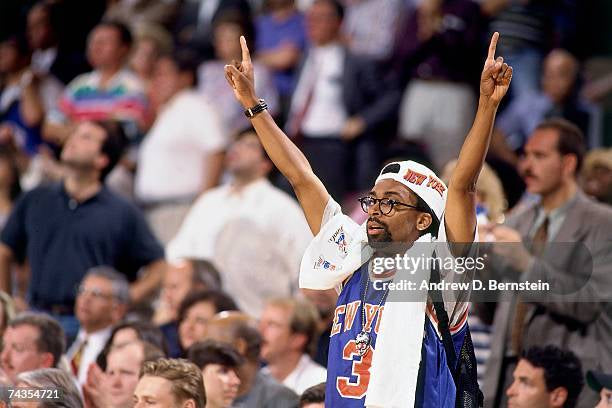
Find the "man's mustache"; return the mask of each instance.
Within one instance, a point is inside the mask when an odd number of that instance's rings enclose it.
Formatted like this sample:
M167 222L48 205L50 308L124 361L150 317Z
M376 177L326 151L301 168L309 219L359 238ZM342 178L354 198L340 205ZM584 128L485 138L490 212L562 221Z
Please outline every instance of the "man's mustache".
M386 224L375 217L372 217L368 218L368 223L372 223L376 224L381 227L386 231L388 231L388 227L387 224Z

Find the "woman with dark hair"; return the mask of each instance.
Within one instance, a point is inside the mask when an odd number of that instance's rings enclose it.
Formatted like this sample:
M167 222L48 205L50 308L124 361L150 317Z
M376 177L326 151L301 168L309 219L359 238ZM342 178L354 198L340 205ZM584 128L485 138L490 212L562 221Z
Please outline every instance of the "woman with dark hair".
M112 348L120 347L126 344L137 341L141 341L152 344L164 352L166 356L168 353L168 348L164 337L160 329L148 322L140 321L132 321L118 324L113 330L103 350L98 356L96 363L103 371L106 370L106 358Z
M228 295L223 292L214 290L204 290L190 293L183 301L179 307L178 320L178 331L179 343L183 351L185 351L196 342L204 340L208 322L214 315L220 312L238 310L234 300Z

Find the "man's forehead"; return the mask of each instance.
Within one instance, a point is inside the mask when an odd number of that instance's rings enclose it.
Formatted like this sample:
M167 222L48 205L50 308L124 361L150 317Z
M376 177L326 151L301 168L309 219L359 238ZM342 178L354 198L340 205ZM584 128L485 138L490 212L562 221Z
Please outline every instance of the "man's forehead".
M104 138L106 134L104 128L98 124L94 122L90 121L86 121L80 123L75 130L81 133L87 133L91 135L97 136L101 138Z
M97 287L112 287L112 282L108 279L105 277L97 275L90 275L83 280L82 285L84 287L88 286Z
M127 364L132 363L134 359L140 360L144 357L143 344L137 341L134 341L111 349L109 353L107 358L109 366L125 366L127 362Z
M40 333L39 328L31 324L26 323L20 324L16 326L8 327L5 332L5 336L8 334L15 334L16 331L20 331L19 332L20 339L24 338L23 336L30 333L37 338Z
M405 185L395 180L391 179L383 179L376 183L370 192L380 195L391 195L395 194L404 197L410 197L416 194Z
M532 148L545 149L549 150L551 149L556 150L557 145L558 141L558 131L554 129L549 129L545 128L535 130L527 141L525 149Z
M515 370L515 375L523 377L536 378L544 378L544 369L541 367L537 367L532 364L526 359L521 359L518 364Z

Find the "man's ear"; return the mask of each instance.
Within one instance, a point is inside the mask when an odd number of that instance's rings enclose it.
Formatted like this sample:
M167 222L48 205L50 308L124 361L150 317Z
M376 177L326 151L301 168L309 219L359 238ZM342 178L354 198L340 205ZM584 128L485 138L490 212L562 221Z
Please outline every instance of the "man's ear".
M243 338L238 338L234 341L234 345L239 354L243 356L243 357L246 356L247 351L248 347L246 342Z
M196 408L196 404L194 400L193 399L189 399L183 403L182 408Z
M128 305L123 303L118 302L114 302L111 311L113 320L113 324L115 324L121 321L127 312L128 308Z
M46 352L41 354L40 364L42 368L53 368L55 365L55 363L53 355L50 352Z
M432 224L433 220L431 214L427 213L421 213L417 218L416 224L416 228L420 231L425 231Z
M307 343L308 340L306 335L302 333L292 333L290 342L293 349L297 349L302 350L306 347Z
M567 154L562 157L563 166L564 170L565 171L567 176L574 174L577 174L578 169L577 168L577 157L573 154Z
M273 165L271 161L266 159L267 160L262 160L261 165L260 163L260 168L264 177L268 175L272 170L273 169Z
M109 157L102 153L100 153L96 159L96 167L101 171L108 166L109 162L110 162Z
M566 401L568 396L568 392L566 388L564 387L558 387L553 390L550 393L549 399L551 408L552 407L559 408L563 407Z

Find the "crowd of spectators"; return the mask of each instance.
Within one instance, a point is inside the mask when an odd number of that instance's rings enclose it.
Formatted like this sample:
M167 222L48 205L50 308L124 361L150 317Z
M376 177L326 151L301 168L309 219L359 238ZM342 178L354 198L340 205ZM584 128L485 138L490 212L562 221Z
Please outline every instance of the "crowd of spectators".
M195 407L323 407L330 330L338 320L335 291L298 290L299 263L312 235L287 181L278 174L225 80L223 66L241 59L239 36L245 36L253 57L257 94L265 99L276 121L300 148L331 194L357 221L365 220L354 197L370 188L382 164L394 159L413 159L430 166L447 182L477 106L479 71L491 31L500 31L499 52L515 70L510 93L496 120L487 162L476 187L480 241L526 243L511 253L495 245L490 251L505 262L492 273L533 281L546 276L578 291L561 302L543 302L510 294L498 303L472 303L470 322L486 406L590 408L612 406L612 346L612 41L599 30L612 25L612 8L604 1L544 0L2 0L0 12L0 383L39 388L60 387L68 407L108 408L180 403ZM566 245L550 254L537 251L537 240ZM588 277L576 271L585 247L590 255Z

